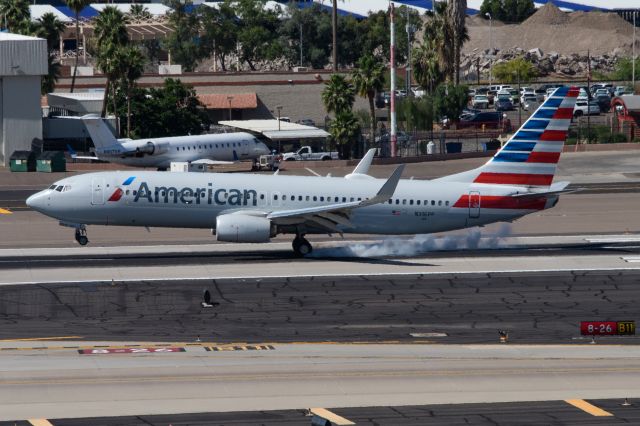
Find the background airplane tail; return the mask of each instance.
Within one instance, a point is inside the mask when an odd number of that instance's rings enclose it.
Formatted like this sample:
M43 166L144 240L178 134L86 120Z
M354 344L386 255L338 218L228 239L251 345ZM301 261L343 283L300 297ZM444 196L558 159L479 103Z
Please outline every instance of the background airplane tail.
M560 87L542 104L520 128L486 164L474 170L443 178L443 180L469 182L481 184L520 186L530 186L549 187L552 183L573 115L575 103L579 93L579 87Z
M102 118L94 116L84 116L82 120L93 142L96 149L103 148L120 144L113 134Z

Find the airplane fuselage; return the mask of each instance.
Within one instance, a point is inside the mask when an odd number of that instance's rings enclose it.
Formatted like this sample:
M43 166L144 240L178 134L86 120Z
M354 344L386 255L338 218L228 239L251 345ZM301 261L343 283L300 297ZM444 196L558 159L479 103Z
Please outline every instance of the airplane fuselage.
M66 178L31 199L30 206L66 223L130 226L201 228L215 228L217 216L236 212L261 214L357 201L372 197L385 181L381 179L355 179L249 174L132 172L101 172ZM386 202L354 210L351 214L351 226L339 225L339 231L347 233L389 234L415 234L439 232L502 221L510 221L526 214L554 206L558 196L550 196L518 201L509 196L517 190L509 186L414 180L400 180L391 200ZM292 233L296 230L287 226L286 219L278 222L278 233ZM304 233L327 233L326 229L316 229L308 225Z

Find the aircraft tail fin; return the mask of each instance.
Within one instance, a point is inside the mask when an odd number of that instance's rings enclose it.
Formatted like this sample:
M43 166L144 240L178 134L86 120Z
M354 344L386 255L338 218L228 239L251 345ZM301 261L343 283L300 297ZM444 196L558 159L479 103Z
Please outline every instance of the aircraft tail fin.
M504 185L534 187L549 187L552 183L573 115L575 103L579 93L579 87L560 87L543 103L488 162L479 168L439 179L445 181L471 182L478 184Z
M119 145L118 141L101 117L93 115L88 115L81 118L97 150L110 146Z

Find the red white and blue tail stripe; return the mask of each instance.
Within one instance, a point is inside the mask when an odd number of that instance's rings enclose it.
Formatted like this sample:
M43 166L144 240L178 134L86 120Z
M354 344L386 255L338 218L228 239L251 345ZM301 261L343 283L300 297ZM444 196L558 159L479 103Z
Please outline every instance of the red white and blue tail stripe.
M575 87L560 87L541 105L491 160L482 167L476 170L478 173L472 181L479 184L522 186L538 186L547 187L551 185L556 169L567 135L579 89Z

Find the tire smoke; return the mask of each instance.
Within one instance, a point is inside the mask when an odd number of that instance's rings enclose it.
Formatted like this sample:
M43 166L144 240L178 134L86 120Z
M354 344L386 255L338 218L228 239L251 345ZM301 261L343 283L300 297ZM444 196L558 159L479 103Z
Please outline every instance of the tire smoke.
M509 224L503 224L497 231L483 235L479 228L472 228L464 235L452 235L437 237L430 235L417 235L411 238L390 237L383 240L370 243L364 242L351 244L347 246L333 247L317 247L309 257L409 257L436 251L468 250L481 249L498 249L508 247L504 239L511 234L511 228Z

